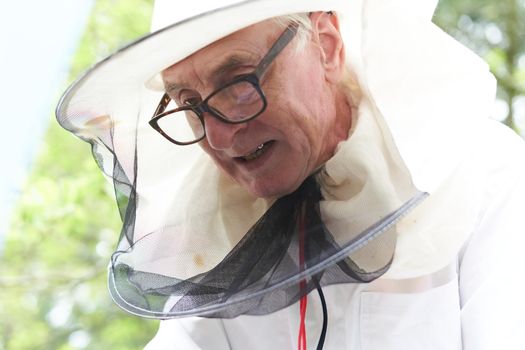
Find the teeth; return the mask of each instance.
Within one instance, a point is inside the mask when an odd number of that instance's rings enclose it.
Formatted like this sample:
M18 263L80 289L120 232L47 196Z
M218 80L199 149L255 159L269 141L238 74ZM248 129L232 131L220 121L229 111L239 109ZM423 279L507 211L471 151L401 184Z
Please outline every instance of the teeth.
M255 151L243 157L242 157L245 161L249 161L253 160L257 158L265 152L265 148L266 144L265 142L257 147Z

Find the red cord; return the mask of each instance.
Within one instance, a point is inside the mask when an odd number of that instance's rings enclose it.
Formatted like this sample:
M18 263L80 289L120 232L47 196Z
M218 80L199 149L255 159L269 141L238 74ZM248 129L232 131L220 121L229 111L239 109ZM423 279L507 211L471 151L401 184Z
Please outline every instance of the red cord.
M306 295L300 298L300 324L298 340L298 349L301 350L306 350L306 336L305 319L307 304L307 299Z
M306 330L305 323L307 303L307 296L305 291L306 287L306 280L301 280L299 284L300 288L300 292L302 296L300 300L300 319L298 339L298 350L306 350ZM301 212L299 224L299 257L300 271L302 272L304 269L304 241L305 231L304 227L305 217L305 210L304 205L301 209Z

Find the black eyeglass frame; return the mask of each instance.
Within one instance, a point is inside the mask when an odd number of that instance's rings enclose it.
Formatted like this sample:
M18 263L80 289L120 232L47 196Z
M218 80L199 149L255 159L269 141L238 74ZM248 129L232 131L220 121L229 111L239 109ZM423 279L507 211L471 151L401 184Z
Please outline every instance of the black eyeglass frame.
M269 66L277 56L287 45L293 38L297 32L298 28L298 24L294 23L289 25L274 43L267 53L261 60L252 73L240 76L231 81L212 92L202 101L195 105L189 105L165 111L171 99L167 93L163 95L149 123L153 128L172 143L183 146L197 143L206 137L206 133L204 121L204 113L208 113L212 116L225 123L230 124L238 124L247 122L255 118L264 112L267 106L267 100L260 86L260 81ZM242 81L250 83L255 89L260 96L263 104L261 110L252 116L241 120L230 120L209 106L207 102L215 95L227 88ZM176 141L164 132L158 123L160 119L174 113L187 110L191 110L197 115L203 128L203 136L190 142L184 142Z

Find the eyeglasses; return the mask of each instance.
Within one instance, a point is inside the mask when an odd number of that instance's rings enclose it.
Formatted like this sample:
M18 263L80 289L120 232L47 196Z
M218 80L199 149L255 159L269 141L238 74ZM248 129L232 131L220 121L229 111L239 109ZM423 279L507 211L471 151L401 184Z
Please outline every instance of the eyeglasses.
M229 124L238 124L248 122L263 113L267 106L267 101L259 82L269 66L277 56L293 38L297 32L298 24L291 24L282 33L256 67L252 73L240 76L214 91L203 100L194 104L190 104L177 108L166 110L172 99L165 93L157 107L149 124L168 140L177 145L189 145L200 141L206 136L204 120L204 113L208 113L222 122Z

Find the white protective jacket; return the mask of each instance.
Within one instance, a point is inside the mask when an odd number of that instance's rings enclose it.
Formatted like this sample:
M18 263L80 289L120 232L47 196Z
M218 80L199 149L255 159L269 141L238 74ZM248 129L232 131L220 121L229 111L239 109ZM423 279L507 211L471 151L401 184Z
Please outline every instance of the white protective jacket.
M448 265L437 271L413 278L389 278L388 274L369 284L327 286L324 291L328 306L328 328L325 349L385 350L404 349L468 350L525 349L525 282L521 279L522 251L525 244L525 229L522 221L525 204L525 144L512 132L493 121L487 121L483 128L484 138L460 164L452 176L423 206L436 205L436 213L448 212L449 218L464 214L461 209L454 206L455 193L447 192L447 186L454 187L454 180L466 183L471 179L476 179L479 204L474 228L456 256L450 259ZM162 321L157 336L147 345L146 350L199 349L296 349L299 323L299 308L297 304L268 316L243 316L233 319L186 318ZM315 348L322 323L321 307L317 293L309 293L306 325L309 348ZM404 220L407 225L420 215L417 210ZM440 254L439 249L432 243L433 254ZM418 244L424 245L424 241L419 240Z

